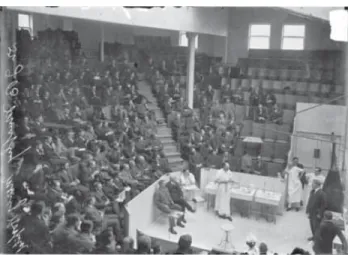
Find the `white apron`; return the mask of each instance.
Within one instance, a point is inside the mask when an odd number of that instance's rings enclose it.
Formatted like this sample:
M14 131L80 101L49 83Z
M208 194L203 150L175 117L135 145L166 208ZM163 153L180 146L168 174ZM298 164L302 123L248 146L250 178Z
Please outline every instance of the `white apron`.
M218 184L216 193L215 206L215 211L216 211L221 215L231 216L230 215L230 193L231 183L226 183L228 184ZM215 181L231 181L232 179L232 173L230 170L226 171L222 169L219 169L217 173L215 179Z
M290 169L287 170L288 174L288 202L289 206L293 204L300 204L302 196L302 183L301 183L299 175L303 170L295 166Z

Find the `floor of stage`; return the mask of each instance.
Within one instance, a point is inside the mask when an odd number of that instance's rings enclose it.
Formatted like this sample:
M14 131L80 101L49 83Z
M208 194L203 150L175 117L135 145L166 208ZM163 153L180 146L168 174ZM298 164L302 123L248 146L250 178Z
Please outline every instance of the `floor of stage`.
M282 216L278 215L276 224L268 222L261 217L258 221L253 217L247 218L243 218L236 214L233 215L233 224L235 228L231 233L231 239L234 246L237 251L246 251L245 241L247 236L250 232L257 238L259 243L264 241L268 246L269 250L278 253L290 253L296 247L300 247L308 251L312 251L311 244L306 240L310 235L310 231L309 222L307 217L303 210L297 212L293 211L285 212ZM210 250L214 247L218 247L224 235L220 227L225 223L231 223L227 220L224 220L217 217L212 210L208 211L204 208L199 208L195 214L189 213L186 214L187 223L185 228L176 227L177 235L168 234L168 221L166 217L161 217L147 228L144 233L152 237L174 242L177 242L181 234L190 234L193 238L193 246L203 249Z

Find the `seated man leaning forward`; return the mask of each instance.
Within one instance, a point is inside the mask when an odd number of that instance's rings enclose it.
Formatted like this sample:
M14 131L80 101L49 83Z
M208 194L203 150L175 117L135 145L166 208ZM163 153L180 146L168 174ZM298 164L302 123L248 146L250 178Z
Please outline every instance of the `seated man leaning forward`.
M159 183L159 187L155 192L154 197L154 201L156 206L160 211L164 213L169 214L169 223L170 225L169 232L173 234L177 234L178 233L174 230L175 224L175 219L173 215L170 214L174 211L172 210L180 211L181 213L182 209L181 206L174 203L168 190L165 184L165 180L160 180ZM178 217L177 221L177 225L180 227L184 227L183 220L183 214L182 214Z

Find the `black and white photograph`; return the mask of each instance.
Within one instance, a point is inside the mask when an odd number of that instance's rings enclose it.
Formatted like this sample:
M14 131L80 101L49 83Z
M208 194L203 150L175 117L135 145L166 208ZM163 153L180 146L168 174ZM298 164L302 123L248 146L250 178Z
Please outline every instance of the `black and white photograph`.
M0 164L1 170L0 203L0 254L200 254L295 255L348 254L348 203L347 199L348 131L348 7L223 6L216 2L214 6L189 6L178 6L172 1L163 6L129 6L125 1L117 6L17 6L10 2L0 8Z

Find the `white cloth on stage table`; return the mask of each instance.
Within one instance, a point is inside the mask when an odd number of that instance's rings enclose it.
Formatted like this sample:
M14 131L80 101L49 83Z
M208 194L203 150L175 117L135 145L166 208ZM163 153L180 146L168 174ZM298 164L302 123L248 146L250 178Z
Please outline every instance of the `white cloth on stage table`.
M293 203L299 203L301 202L302 194L302 184L300 178L300 173L304 170L296 166L294 166L289 169L286 170L288 174L288 203L289 205Z
M221 170L218 170L215 178L215 182L230 182L228 183L218 183L217 191L216 192L215 207L215 211L216 211L221 215L225 215L229 216L230 214L230 192L232 177L232 173L230 170L226 171L223 169L219 169Z

